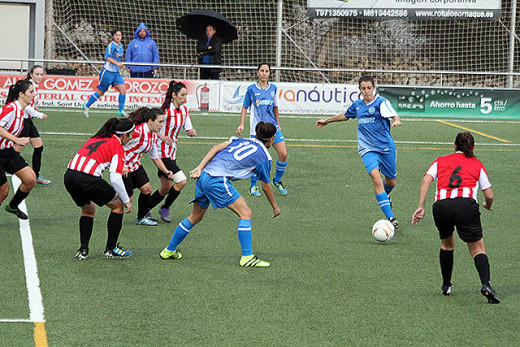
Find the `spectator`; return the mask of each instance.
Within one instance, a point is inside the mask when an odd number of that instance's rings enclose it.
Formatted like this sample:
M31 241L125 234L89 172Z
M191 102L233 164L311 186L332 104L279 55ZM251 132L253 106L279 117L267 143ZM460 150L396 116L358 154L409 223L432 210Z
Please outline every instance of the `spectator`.
M198 60L198 64L207 65L221 65L222 62L221 57L222 39L216 35L216 28L212 25L208 25L206 28L206 38L201 40L197 46ZM220 79L220 74L223 69L217 68L200 68L200 79L209 79L216 80Z
M131 62L146 63L151 63L158 64L160 59L157 46L154 40L150 38L150 34L144 23L141 22L134 34L135 39L130 42L127 49L125 62L129 63ZM130 74L131 78L154 78L157 66L131 65L126 65L130 70Z

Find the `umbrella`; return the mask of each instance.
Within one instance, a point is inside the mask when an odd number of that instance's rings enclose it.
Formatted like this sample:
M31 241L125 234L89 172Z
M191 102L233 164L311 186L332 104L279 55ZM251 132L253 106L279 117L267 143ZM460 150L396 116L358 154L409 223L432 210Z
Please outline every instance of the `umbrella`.
M221 38L223 43L228 43L238 38L237 30L232 22L221 14L221 13L209 10L204 10L196 9L176 20L177 29L191 39L195 39L199 40L205 37L205 30L208 25L213 25L217 31L217 35Z

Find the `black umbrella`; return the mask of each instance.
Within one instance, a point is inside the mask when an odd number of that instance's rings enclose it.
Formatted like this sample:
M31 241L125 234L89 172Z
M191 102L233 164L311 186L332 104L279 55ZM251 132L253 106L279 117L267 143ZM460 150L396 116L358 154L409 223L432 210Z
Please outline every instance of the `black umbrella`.
M221 14L221 13L209 10L204 10L196 9L176 20L177 29L191 39L199 40L205 38L205 31L207 26L210 25L214 26L217 32L216 34L221 38L223 43L228 43L238 38L237 30L232 22Z

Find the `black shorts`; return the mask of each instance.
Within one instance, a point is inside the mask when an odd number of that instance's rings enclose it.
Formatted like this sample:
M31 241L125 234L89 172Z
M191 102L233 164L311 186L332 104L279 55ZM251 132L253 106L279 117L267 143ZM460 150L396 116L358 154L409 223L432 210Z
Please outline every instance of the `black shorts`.
M114 199L116 193L113 187L100 177L98 177L81 172L69 169L68 168L64 176L64 182L66 189L69 193L77 206L82 207L93 202L99 206L103 206Z
M26 161L21 157L19 153L15 151L13 147L11 147L6 149L0 150L0 186L6 183L7 181L6 173L13 174L24 168L28 165Z
M175 175L178 172L182 170L177 166L176 161L169 158L161 158L166 168L170 171ZM162 171L158 170L158 177L167 177Z
M480 217L479 205L473 198L456 198L454 199L445 199L437 201L433 205L432 211L435 223L439 232L440 238L444 239L452 236L455 225L459 236L464 242L475 242L483 238Z
M145 170L141 165L136 171L129 173L127 177L123 177L125 188L129 197L133 196L133 192L134 188L140 188L150 181Z
M28 119L24 119L24 123L23 128L19 136L17 137L41 138L39 137L41 137L33 122L31 118L26 118Z

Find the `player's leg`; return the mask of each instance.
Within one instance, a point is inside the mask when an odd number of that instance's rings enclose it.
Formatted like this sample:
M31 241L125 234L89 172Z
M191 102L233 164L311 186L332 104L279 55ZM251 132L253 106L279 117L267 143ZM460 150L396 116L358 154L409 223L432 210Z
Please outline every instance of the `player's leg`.
M112 83L113 77L111 73L104 69L102 69L100 75L97 89L89 98L86 104L82 104L82 110L85 117L89 118L88 110L99 98L103 96L108 89Z
M394 225L394 227L397 227L397 222L394 216L387 193L385 191L383 182L381 178L380 169L380 154L373 152L368 152L361 157L364 165L372 181L374 188L375 197L378 202L379 206L387 219L391 221Z
M118 101L118 111L117 115L127 117L127 115L123 112L126 100L126 89L123 78L119 73L114 83L114 88L119 92Z
M32 189L33 189L36 182L36 177L33 170L27 164L18 154L13 158L13 162L16 162L16 167L21 167L23 162L25 166L14 173L22 182L17 190L14 195L9 204L6 205L6 211L15 214L18 218L26 220L28 217L25 213L18 209L19 205L29 194Z
M133 254L132 251L123 249L118 243L118 239L122 228L123 215L124 209L124 205L117 195L109 202L105 205L111 209L109 217L107 221L107 238L106 247L104 252L105 258L128 258Z
M453 234L455 228L455 224L453 216L455 211L454 212L453 202L448 200L441 200L434 203L432 209L435 224L439 232L439 236L441 240L441 247L439 253L439 259L443 283L441 287L442 294L449 297L452 293L452 285L451 281L453 266L453 260L455 241Z
M474 263L479 275L482 284L481 291L481 295L485 296L489 303L496 304L500 303L500 300L490 284L490 267L488 258L485 252L485 249L483 239L478 240L480 241L472 242L467 242L468 249L470 253L474 260Z
M124 179L126 187L128 178L132 181L127 184L133 187L138 187L140 194L138 198L138 206L136 223L137 225L152 226L157 226L157 221L149 218L147 216L149 212L149 209L152 190L149 178L143 166L140 166L138 169L130 173L129 174L127 179Z
M452 235L448 237L441 240L441 248L439 254L439 259L442 277L443 283L441 288L443 295L447 296L451 296L452 292L452 285L451 281L453 266L453 260L455 240L452 233Z
M277 131L273 145L278 157L275 166L276 170L275 172L275 176L273 180L273 184L282 195L287 195L288 193L282 182L282 177L286 171L287 165L287 152L285 140L281 131L277 130Z
M38 133L38 137L31 137L30 140L31 145L34 149L32 157L32 167L35 173L37 179L36 182L37 185L47 185L51 183L51 181L45 178L40 175L42 155L44 147L41 138Z
M93 224L96 210L94 202L92 202L81 207L81 214L79 222L80 240L80 247L77 251L75 257L79 260L86 260L88 256L89 248L89 242L92 234L93 228Z
M181 192L183 190L187 183L187 179L183 179L183 180L179 182L175 182L172 187L171 187L161 208L162 209L160 210L165 209L169 210L170 207L176 199L177 199Z
M167 193L164 204L161 206L160 211L161 218L163 221L170 222L171 220L169 208L178 197L186 185L187 184L187 180L186 176L181 169L177 166L175 161L171 161L170 165L166 167L174 173L173 182L173 186L168 179L170 187Z

